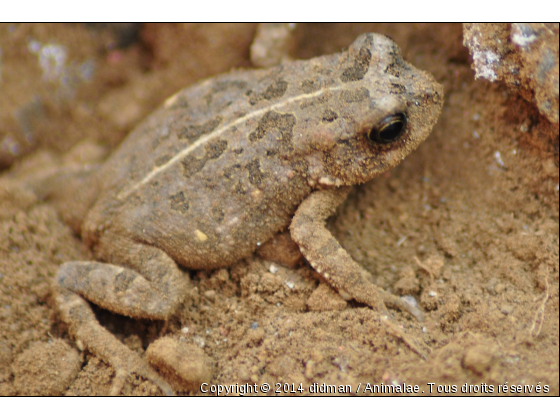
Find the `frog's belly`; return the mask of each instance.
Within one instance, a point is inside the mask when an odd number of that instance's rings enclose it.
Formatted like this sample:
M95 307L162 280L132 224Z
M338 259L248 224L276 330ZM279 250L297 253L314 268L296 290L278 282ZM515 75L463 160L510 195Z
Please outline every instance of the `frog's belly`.
M119 233L132 238L137 241L151 244L163 250L182 266L193 269L211 269L227 266L252 254L256 248L270 239L275 233L288 227L298 203L293 205L271 206L272 200L265 200L253 205L241 204L232 199L226 200L218 206L205 206L205 199L201 197L196 205L192 200L188 208L184 202L182 208L180 196L174 201L162 200L158 203L145 203L122 211L114 224L125 229Z

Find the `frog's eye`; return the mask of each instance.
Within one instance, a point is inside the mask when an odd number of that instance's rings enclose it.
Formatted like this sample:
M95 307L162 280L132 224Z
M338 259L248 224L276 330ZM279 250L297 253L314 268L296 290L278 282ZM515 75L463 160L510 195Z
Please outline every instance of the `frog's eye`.
M406 115L403 113L398 113L386 117L375 127L370 132L368 136L369 139L377 143L388 144L397 140L405 130L407 122Z

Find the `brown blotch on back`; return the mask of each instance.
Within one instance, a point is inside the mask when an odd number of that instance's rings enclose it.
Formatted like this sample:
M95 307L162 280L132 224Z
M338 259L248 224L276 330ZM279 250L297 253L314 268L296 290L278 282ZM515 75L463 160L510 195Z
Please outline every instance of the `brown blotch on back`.
M245 90L247 86L247 82L238 80L224 80L220 81L217 81L212 87L210 91L204 98L207 107L208 107L215 111L222 111L233 103L232 101L225 103L220 104L222 105L213 104L214 98L217 98L219 103L219 99L223 96L225 92L233 90Z
M198 159L191 155L187 155L182 161L183 173L184 177L188 178L200 171L206 163L207 159L206 157Z
M222 120L222 119L219 115L218 117L211 119L200 125L194 125L188 126L183 129L181 133L181 138L185 138L190 141L195 141L203 135L208 134L215 130L218 127Z
M403 60L398 50L398 46L394 46L394 48L388 53L394 60L385 68L384 72L394 76L398 78L402 73L406 74L414 70L407 62Z
M261 186L263 181L266 176L260 169L260 163L258 159L253 159L250 163L245 166L249 173L249 179L250 183L256 186Z
M300 89L302 92L307 94L312 93L320 89L321 88L320 83L314 80L310 79L305 79L307 80L302 81L300 85Z
M346 90L341 92L341 100L346 103L352 103L364 101L370 97L369 90L366 88L362 87L357 89L351 90Z
M335 121L338 117L338 114L334 111L330 109L328 109L323 113L322 120L323 122L327 122L327 123Z
M170 202L170 206L172 210L177 211L182 214L185 214L189 208L189 205L184 192L182 192L182 191L178 193L171 196L170 196L169 200Z
M221 156L223 152L227 149L228 144L226 140L218 139L217 139L210 142L206 145L206 153L207 159L216 159Z
M343 83L357 81L362 80L368 70L372 55L368 48L362 47L359 51L358 55L354 59L352 66L345 69L341 75L340 79Z
M253 95L253 91L249 91L248 93L250 97L249 102L250 105L255 105L260 101L264 99L265 100L279 99L284 95L287 90L288 86L288 82L284 80L280 79L275 81L267 87L265 91L260 95Z
M237 163L223 170L223 177L228 180L232 179L235 173L238 172L241 167L242 166L238 163Z
M279 135L275 140L278 140L284 142L291 142L293 135L293 128L296 122L296 119L294 115L289 113L285 114L278 113L274 111L269 111L260 120L256 129L249 134L249 141L254 142L263 138L268 134L276 130Z
M228 144L226 140L218 139L208 142L205 147L205 155L198 158L188 154L182 161L183 170L183 174L187 179L203 169L208 160L216 159L220 157L227 148Z
M279 80L268 86L263 95L263 98L268 100L281 98L285 93L288 87L288 82L283 80Z
M407 92L407 88L404 85L396 83L391 83L391 88L390 92L393 94L402 94Z

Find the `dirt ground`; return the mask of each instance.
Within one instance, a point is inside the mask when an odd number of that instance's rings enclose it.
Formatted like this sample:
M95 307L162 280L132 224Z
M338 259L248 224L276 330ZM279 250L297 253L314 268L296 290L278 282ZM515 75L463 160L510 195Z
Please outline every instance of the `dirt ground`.
M461 24L329 25L298 25L295 56L301 59L342 50L362 32L379 32L394 38L410 63L433 74L445 89L445 107L431 136L397 168L355 190L330 223L331 230L354 259L374 274L378 285L398 295L412 295L426 314L424 323L392 310L393 322L427 354L425 359L410 349L371 309L351 301L343 310L317 312L309 310L308 300L321 281L305 264L290 269L256 256L227 269L192 273L192 287L183 307L168 323L132 320L96 308L99 320L129 347L141 353L157 338L166 334L198 347L210 358L212 384L270 383L272 396L278 383L302 384L303 394L311 393L311 384L350 385L342 391L363 394L367 384L417 384L419 394L559 395L559 216L558 125L551 124L534 106L502 85L474 79L469 52L462 44ZM0 183L0 395L48 394L103 395L110 391L114 369L85 351L80 353L55 309L49 285L61 262L91 259L91 254L49 203L38 200L23 184L32 177L68 161L93 162L102 160L142 118L175 91L198 80L237 67L250 67L249 50L255 31L255 25L151 25L138 26L0 25L0 141L14 153L3 155ZM160 395L158 387L139 377L130 377L123 390L124 395ZM202 394L196 387L185 394Z

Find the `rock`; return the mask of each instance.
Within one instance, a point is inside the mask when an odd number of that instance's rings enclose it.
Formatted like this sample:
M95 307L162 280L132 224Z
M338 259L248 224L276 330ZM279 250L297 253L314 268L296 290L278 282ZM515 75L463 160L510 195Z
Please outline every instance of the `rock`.
M552 122L558 124L559 116L559 23L501 23L497 24L477 23L475 24L464 24L463 44L469 48L473 61L473 67L476 73L476 78L484 78L492 82L497 81L503 81L509 89L517 92L527 100L534 102L537 106L540 112Z

